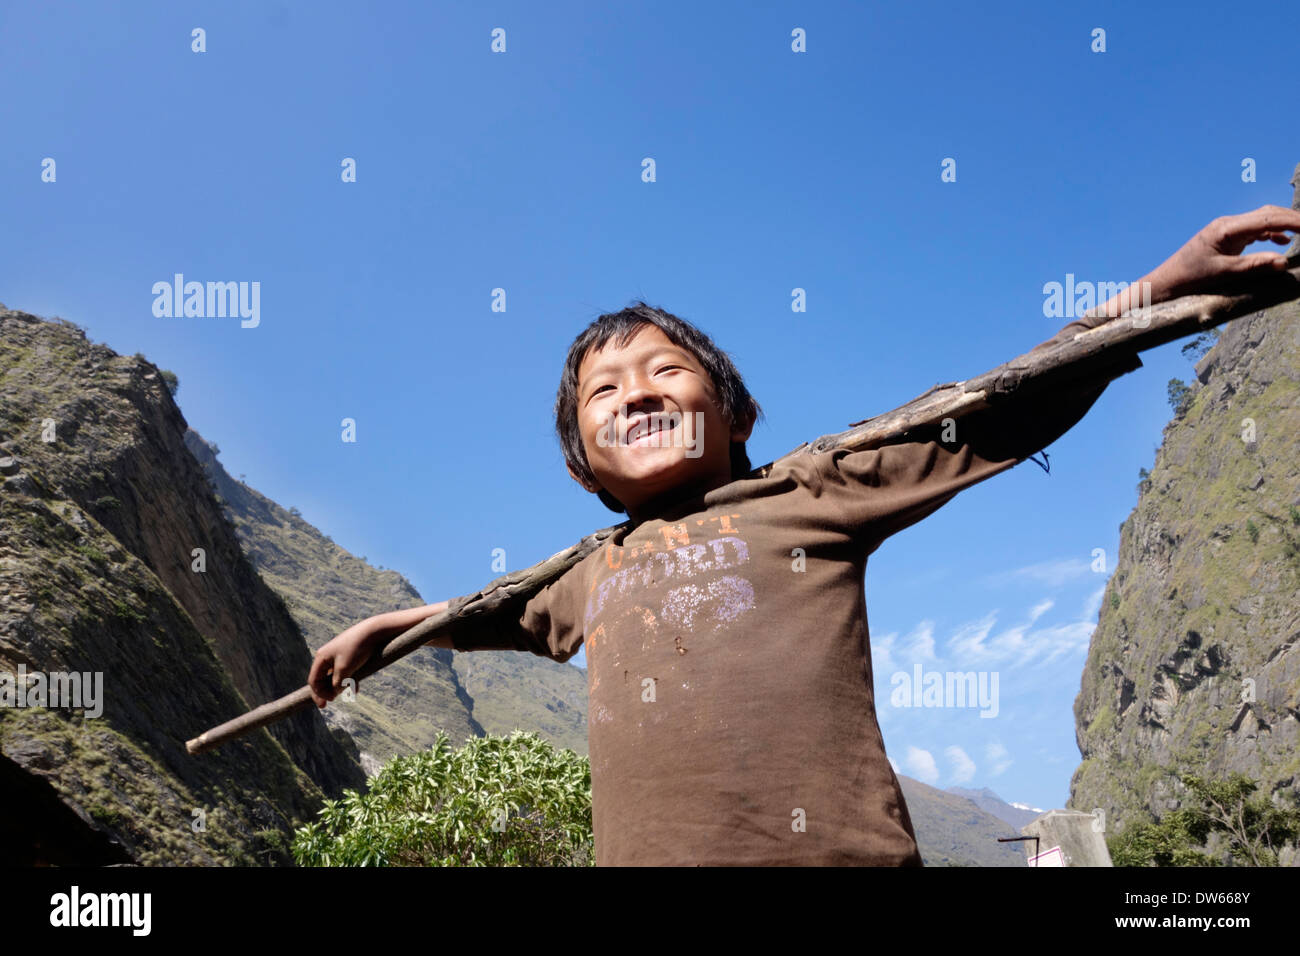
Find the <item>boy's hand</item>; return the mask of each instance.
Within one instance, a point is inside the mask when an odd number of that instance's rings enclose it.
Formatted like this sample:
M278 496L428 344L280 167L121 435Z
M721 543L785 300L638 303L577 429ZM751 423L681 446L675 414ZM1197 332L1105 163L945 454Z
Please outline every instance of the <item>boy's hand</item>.
M344 680L361 667L372 655L382 631L376 618L369 618L350 627L322 646L315 655L308 678L308 685L317 707L322 709L341 692Z
M1273 205L1265 205L1254 211L1237 215L1219 217L1208 224L1180 249L1147 277L1153 287L1153 302L1195 293L1222 293L1243 278L1286 269L1287 257L1277 252L1260 252L1240 257L1242 250L1253 242L1269 240L1283 245L1289 241L1286 231L1300 232L1300 211Z

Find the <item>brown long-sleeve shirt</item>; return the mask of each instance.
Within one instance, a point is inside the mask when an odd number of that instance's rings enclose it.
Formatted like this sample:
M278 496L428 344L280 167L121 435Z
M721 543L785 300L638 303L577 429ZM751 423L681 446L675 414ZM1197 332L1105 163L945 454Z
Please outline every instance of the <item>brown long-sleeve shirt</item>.
M938 428L874 450L804 455L777 466L764 478L740 480L677 504L671 511L619 533L527 603L518 621L453 634L456 650L513 648L567 661L585 642L589 685L589 733L596 860L598 865L922 864L904 797L886 754L875 711L864 581L867 558L887 537L934 512L963 489L1010 468L1050 443L1080 420L1113 378L1142 366L1135 352L1127 363L1056 391L1052 400L1018 400L957 420L955 442L941 443ZM1049 343L1102 322L1093 318L1072 322Z

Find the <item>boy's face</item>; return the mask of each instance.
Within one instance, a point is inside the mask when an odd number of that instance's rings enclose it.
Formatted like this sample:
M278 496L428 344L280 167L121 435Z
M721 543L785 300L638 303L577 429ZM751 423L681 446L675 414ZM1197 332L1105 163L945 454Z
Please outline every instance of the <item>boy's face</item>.
M671 499L688 490L701 493L731 482L730 443L748 439L753 423L734 429L721 416L710 377L689 350L674 345L660 329L652 325L641 328L623 349L612 340L601 350L589 350L579 366L577 414L589 466L600 488L584 485L589 491L606 490L624 504L632 518L657 498ZM662 426L663 431L649 432L651 426Z

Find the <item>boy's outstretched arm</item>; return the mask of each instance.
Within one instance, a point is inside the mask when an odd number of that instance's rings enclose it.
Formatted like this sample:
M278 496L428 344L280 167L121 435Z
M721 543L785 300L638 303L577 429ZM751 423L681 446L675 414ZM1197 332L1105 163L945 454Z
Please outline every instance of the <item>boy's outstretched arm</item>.
M1142 293L1143 283L1151 283L1150 304L1192 294L1233 292L1235 286L1261 273L1287 269L1288 261L1285 255L1275 252L1260 252L1245 256L1239 255L1246 246L1259 241L1270 241L1285 245L1289 240L1285 231L1300 232L1300 211L1274 205L1266 205L1248 213L1218 217L1203 228L1173 255L1153 271L1085 315L1115 318L1129 309L1146 305Z
M308 677L308 685L317 708L322 708L342 691L344 681L356 671L391 639L429 617L446 610L450 602L444 601L435 604L383 613L364 620L350 627L322 646L315 655ZM426 645L453 650L450 634L445 632L430 639Z
M1015 396L991 408L969 413L947 429L939 425L920 426L876 448L858 451L840 448L812 459L819 467L820 491L828 521L834 521L856 535L868 555L888 537L926 517L964 489L1010 467L1049 445L1085 415L1112 379L1142 365L1135 351L1130 362L1118 361L1095 377L1072 383L1030 401ZM1241 250L1254 241L1286 242L1285 231L1300 231L1300 212L1267 205L1253 212L1215 219L1153 272L1109 301L1065 326L1057 335L1030 351L1046 348L1073 335L1105 324L1124 310L1132 297L1134 306L1145 305L1141 282L1151 282L1151 303L1194 293L1229 293L1237 277L1286 266L1286 256L1271 252L1239 257Z

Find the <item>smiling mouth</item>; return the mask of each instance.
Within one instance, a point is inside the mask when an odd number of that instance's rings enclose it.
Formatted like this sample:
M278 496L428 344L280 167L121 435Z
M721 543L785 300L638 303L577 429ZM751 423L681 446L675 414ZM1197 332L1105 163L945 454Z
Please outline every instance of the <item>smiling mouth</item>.
M627 430L624 441L624 445L630 447L656 444L652 439L659 434L673 431L676 427L676 423L671 420L665 422L652 420L648 422L644 419L639 420ZM637 433L635 438L629 437ZM643 428L648 430L638 431Z

